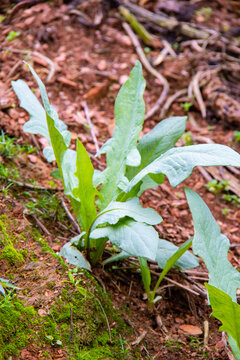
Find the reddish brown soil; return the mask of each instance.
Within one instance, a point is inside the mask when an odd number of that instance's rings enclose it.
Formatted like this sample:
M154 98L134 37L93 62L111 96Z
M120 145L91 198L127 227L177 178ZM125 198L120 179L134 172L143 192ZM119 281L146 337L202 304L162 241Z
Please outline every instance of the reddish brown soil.
M80 139L91 154L95 155L95 147L91 134L85 127L85 115L82 102L87 101L89 112L97 139L100 147L111 135L114 127L114 100L121 85L126 79L138 57L130 39L124 31L116 9L102 10L101 1L83 1L82 9L92 20L99 11L103 11L103 21L99 26L89 27L81 23L76 15L70 13L70 7L60 0L52 3L41 3L31 7L20 8L6 24L0 24L0 41L1 45L0 64L0 119L1 129L9 135L18 138L18 143L22 144L27 141L42 148L41 139L23 133L22 126L29 117L18 105L16 97L11 89L10 81L20 78L26 80L30 87L35 88L36 84L23 63L23 59L31 63L45 84L51 102L56 108L60 117L68 126L73 135L73 148L76 137ZM126 319L131 325L138 338L146 329L147 333L140 344L143 359L148 359L148 354L155 359L228 359L218 329L219 323L209 316L211 312L205 299L164 280L161 294L163 298L152 313L148 311L140 276L129 269L129 263L119 265L117 270L97 269L96 273L113 297L115 305L120 308L128 307L132 315L126 315ZM222 231L233 244L240 243L239 231L240 209L223 201L221 194L215 196L207 191L206 181L196 168L191 177L175 189L170 188L167 181L160 188L148 192L141 197L144 205L152 207L161 214L164 220L157 228L161 237L170 240L179 245L193 235L192 221L183 190L183 186L189 187L198 192L207 203L221 227ZM167 58L157 69L169 80L171 94L188 86L190 79L200 69L207 69L206 54L202 56L191 47L179 49L178 58L172 59ZM224 119L220 119L209 107L206 119L202 118L198 104L195 100L190 110L190 116L195 122L187 122L187 131L191 131L193 136L203 136L217 143L225 144L239 150L239 145L233 143L233 131L240 128L239 123L229 123ZM191 20L220 32L223 25L230 30L240 26L237 11L224 0L211 3L215 15L208 20L192 15ZM41 156L28 159L22 167L21 180L36 178L38 185L47 186L52 168ZM180 325L194 325L203 330L203 321L208 319L210 328L208 344L205 348L207 355L203 356L203 337L199 337L200 347L194 345L190 334L184 334ZM161 86L156 78L144 70L147 87L144 97L147 111L154 105L161 92ZM162 39L166 38L171 44L188 40L177 33L155 33L160 40L157 46L153 47L149 56L150 62L163 48ZM185 111L179 104L190 100L186 97L181 97L176 100L168 110L167 115L184 115ZM170 272L169 277L179 283L189 287L194 276L186 278L176 272ZM239 267L239 246L229 251L229 258L235 267ZM144 132L148 131L161 120L158 112L144 124ZM17 210L7 215L20 218L24 217L19 199L12 199ZM40 58L39 53L52 60L54 64L54 74L48 83L49 67L46 59ZM44 224L52 236L58 225L44 219ZM10 42L5 39L10 30L19 31L20 35ZM209 1L195 1L198 9L209 7ZM145 7L152 10L157 1L136 2L145 3ZM203 286L205 279L200 275L194 280ZM6 0L1 6L2 11L9 8L9 4ZM29 287L28 278L25 283L21 280L21 288ZM94 161L94 166L102 168L104 165L103 158L100 164ZM227 216L222 214L224 208L230 208ZM63 231L63 237L69 238L72 234ZM55 246L54 250L58 251L57 245L52 243L50 235L50 246ZM203 264L196 272L205 272ZM2 198L2 214L6 199ZM29 49L32 53L25 55L25 49ZM47 262L43 255L39 261ZM61 358L56 353L52 359Z

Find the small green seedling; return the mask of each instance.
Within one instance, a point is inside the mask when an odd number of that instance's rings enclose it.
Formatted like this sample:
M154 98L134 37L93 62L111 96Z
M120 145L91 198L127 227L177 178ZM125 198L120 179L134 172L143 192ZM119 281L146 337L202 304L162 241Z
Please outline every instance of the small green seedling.
M240 198L236 195L229 194L225 194L223 197L225 201L230 202L237 206L239 206L240 204Z
M190 132L186 132L182 135L182 139L186 142L185 143L186 146L193 145L193 141L191 132L189 131Z
M219 181L215 179L210 182L207 183L207 185L208 191L209 191L215 195L225 191L228 191L229 189L228 185L229 183L230 182L225 180Z
M228 214L231 210L229 208L226 208L222 209L222 214L225 216L229 215Z
M187 112L185 113L188 113L190 109L193 105L191 102L183 102L185 103L180 103L181 107Z
M236 143L239 143L240 141L240 131L234 131L234 138L236 139L234 139Z
M76 151L70 149L71 135L66 126L59 118L54 108L50 105L44 85L30 65L28 65L39 86L44 107L40 103L24 81L18 80L12 83L13 88L20 100L22 107L30 113L30 120L24 124L24 131L35 134L39 134L47 139L49 146L42 151L49 162L56 160L59 176L63 182L65 193L70 199L82 233L75 237L62 247L61 254L73 265L89 269L101 260L107 241L111 242L124 252L125 256L136 256L139 260L144 286L148 296L150 307L160 298L156 298L156 291L165 274L174 266L180 269L190 268L198 265L198 260L188 250L191 245L191 238L179 248L167 241L159 239L159 235L153 226L159 224L162 220L161 216L150 208L144 208L139 200L139 196L146 190L162 184L166 175L172 187L176 187L191 174L195 166L216 166L223 165L240 166L240 155L230 148L223 145L211 144L193 145L180 147L173 147L185 131L186 117L173 117L160 122L150 132L138 140L143 127L145 108L143 97L145 86L141 65L138 60L128 80L121 88L115 103L115 118L116 126L112 138L107 141L96 155L106 154L106 169L102 171L95 170L88 154L82 143L77 139ZM146 260L156 260L160 267L164 269L152 291L150 271Z
M16 38L16 37L20 36L21 33L20 32L11 30L8 34L6 38L6 40L10 42Z
M7 159L12 159L16 156L18 156L24 152L26 152L26 154L30 154L36 151L37 149L28 144L23 146L20 146L20 145L16 143L16 138L12 138L7 135L2 131L1 130L0 139L0 156Z
M209 7L204 7L200 9L195 11L196 16L200 16L204 18L204 20L208 20L211 16L212 12L212 9Z

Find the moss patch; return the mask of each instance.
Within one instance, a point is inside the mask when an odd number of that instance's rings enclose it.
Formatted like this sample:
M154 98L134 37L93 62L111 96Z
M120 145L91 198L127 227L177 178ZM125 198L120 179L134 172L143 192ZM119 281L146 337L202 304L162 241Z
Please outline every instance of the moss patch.
M31 307L25 307L23 302L17 299L15 296L7 295L4 297L0 294L0 358L1 360L13 355L19 355L21 349L25 347L29 343L31 335L34 333L33 326L33 320L36 314L35 310Z
M47 240L42 237L37 230L24 223L24 221L12 220L10 216L0 216L0 257L5 271L0 276L17 280L16 285L23 290L16 290L19 297L33 307L25 306L24 302L18 299L14 291L4 297L0 294L0 359L7 359L12 356L24 357L29 353L36 358L42 359L57 358L60 352L65 360L134 359L140 359L140 355L129 347L127 341L131 334L120 314L113 306L109 295L104 292L96 280L87 271L69 270L67 265L62 260L49 246ZM19 234L19 228L24 229L23 233Z
M68 349L69 359L73 360L88 359L138 359L137 353L132 358L132 351L127 351L124 347L122 338L127 335L129 336L129 330L126 326L121 317L113 307L108 295L104 294L98 284L85 273L76 279L77 284L73 285L71 281L65 285L59 298L49 311L49 315L43 318L40 327L39 333L41 336L42 340L50 342L55 347L62 343L64 350ZM110 338L107 322L108 321L110 329Z
M10 266L21 266L24 262L24 258L21 251L17 251L14 246L14 245L18 240L11 231L11 228L9 220L7 216L6 215L2 215L1 217L0 215L0 259L6 259L6 260Z

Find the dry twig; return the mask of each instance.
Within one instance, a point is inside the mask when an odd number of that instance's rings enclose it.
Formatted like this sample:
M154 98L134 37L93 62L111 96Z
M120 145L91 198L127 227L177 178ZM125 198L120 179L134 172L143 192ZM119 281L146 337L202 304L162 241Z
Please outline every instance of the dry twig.
M204 327L204 346L205 348L208 344L209 338L209 323L206 319L203 323Z
M178 97L182 96L186 94L187 94L187 89L183 89L176 92L176 93L169 97L162 108L160 115L161 118L165 116L167 112L170 107Z
M97 152L99 151L99 147L98 142L96 136L94 132L93 125L92 123L89 115L87 103L84 100L82 103L84 110L86 118L90 128L91 135L95 145L96 151Z
M229 359L230 360L235 360L235 358L229 348L227 343L227 339L226 332L222 332L222 338L225 350L227 355Z
M49 236L51 235L49 231L47 229L42 223L35 215L31 214L30 214L33 219L34 219L36 223L43 232L48 236Z
M199 81L202 74L202 72L197 72L197 74L193 77L192 84L192 88L194 93L196 97L196 99L200 108L201 114L203 118L206 118L206 109L202 96L199 85Z
M55 73L55 67L54 63L51 59L44 55L36 51L27 50L23 50L11 48L7 48L1 47L1 50L8 51L15 53L25 54L26 55L30 55L38 57L43 60L48 64L50 69L49 72L46 82L49 83L53 77Z
M163 89L161 94L154 106L149 110L145 116L145 120L150 118L151 117L157 112L164 101L165 100L169 90L169 85L167 81L157 70L153 68L146 57L145 53L142 49L140 44L136 36L129 25L128 24L124 22L123 25L124 30L126 31L136 49L136 51L141 61L148 72L158 79L163 86Z
M132 346L139 345L142 340L144 339L147 334L147 332L145 329L137 338L134 342L131 343Z
M110 343L112 343L111 336L111 331L108 319L103 307L99 299L96 297L97 302L98 302L103 313L106 320L107 325L109 334L109 339Z
M18 186L24 187L35 190L52 191L63 191L63 188L59 188L57 187L53 188L51 187L47 187L35 185L30 184L21 182L19 181L14 180L10 178L7 179L8 182ZM6 180L6 179L0 176L1 181L2 180Z
M66 204L63 199L62 197L61 200L61 204L63 208L67 214L70 220L73 224L75 228L80 235L81 232L79 226L73 217L68 208Z
M166 276L164 276L164 279L168 281L176 286L181 288L193 294L199 296L201 291L197 292L186 286L177 282ZM152 270L150 270L151 273L159 277L160 274L159 273Z

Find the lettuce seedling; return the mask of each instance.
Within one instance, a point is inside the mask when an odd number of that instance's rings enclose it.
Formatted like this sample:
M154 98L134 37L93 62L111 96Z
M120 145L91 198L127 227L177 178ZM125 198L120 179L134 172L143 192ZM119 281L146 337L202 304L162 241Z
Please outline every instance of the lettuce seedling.
M192 173L194 166L214 166L223 165L240 166L240 155L226 146L214 144L193 145L184 147L174 147L175 143L185 133L186 117L173 117L162 121L139 140L143 125L145 108L143 97L145 86L141 64L137 61L126 83L121 87L115 103L115 126L113 137L107 141L96 155L106 154L106 169L101 172L94 169L86 150L81 142L77 140L76 151L69 149L71 136L66 126L59 118L54 108L50 105L44 85L30 65L28 65L39 86L44 108L23 80L12 81L12 86L20 101L20 105L30 113L30 119L24 126L24 131L44 136L48 141L49 146L44 149L44 154L48 161L56 160L60 176L63 181L65 193L70 199L82 233L64 245L61 254L67 258L69 262L76 266L89 268L101 259L107 239L129 256L135 256L139 258L145 288L152 304L156 290L150 291L151 279L146 259L156 260L160 266L167 267L165 273L173 266L197 266L197 261L190 252L185 252L191 244L191 240L179 250L173 244L159 239L158 234L153 226L160 223L163 218L151 208L143 208L138 198L145 190L162 184L166 174L171 185L175 187L188 177ZM179 258L185 253L185 259L182 264Z

